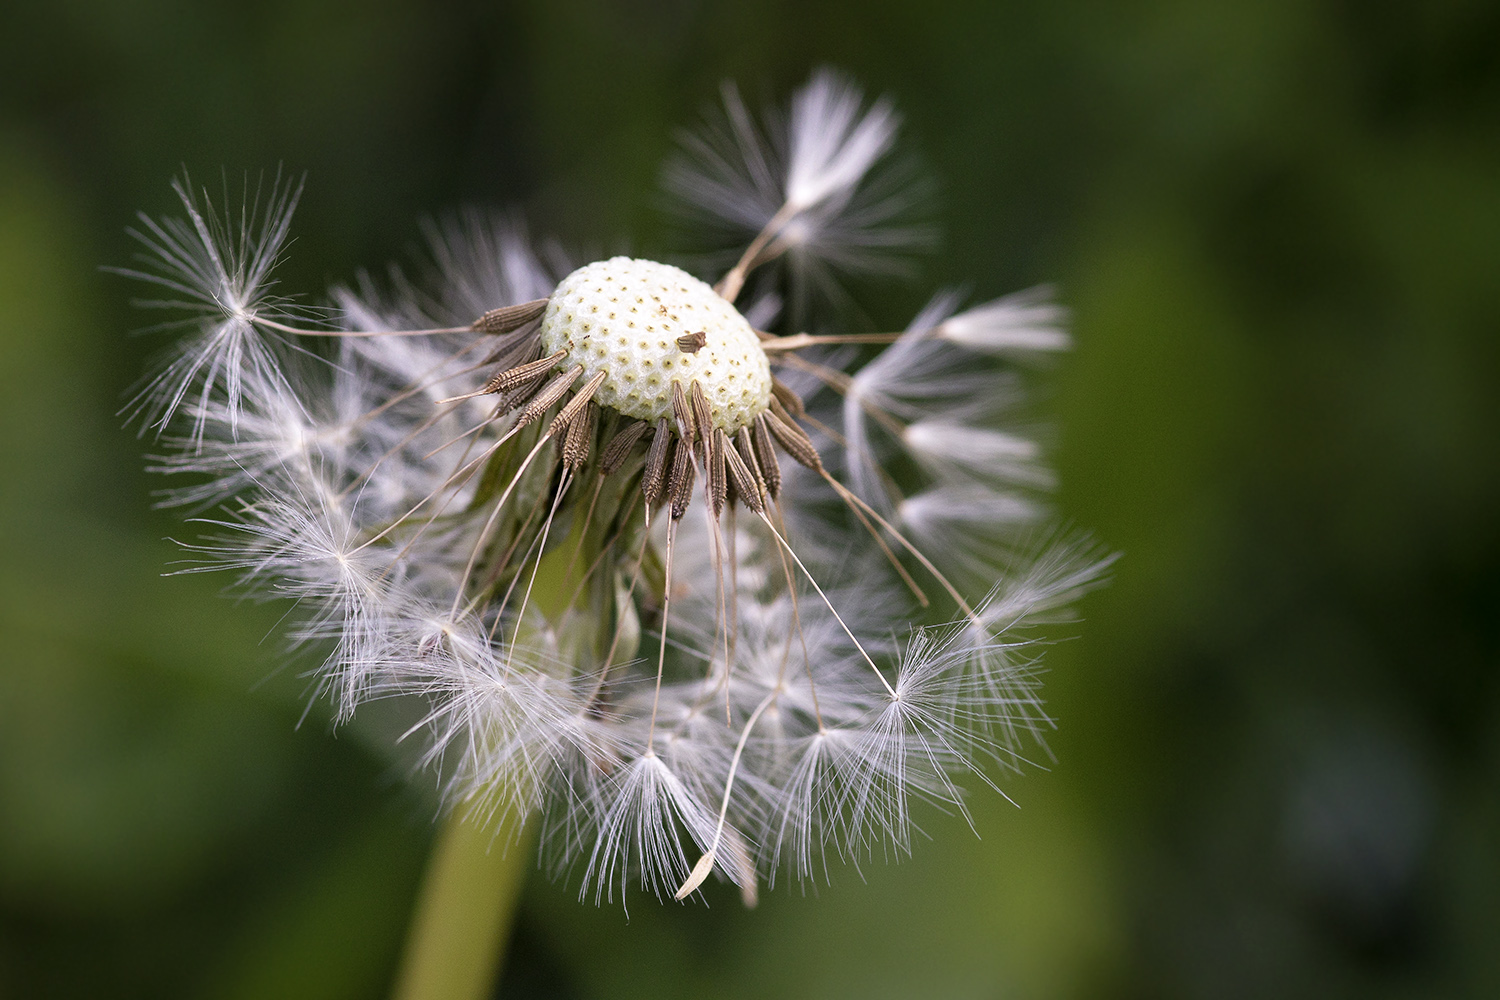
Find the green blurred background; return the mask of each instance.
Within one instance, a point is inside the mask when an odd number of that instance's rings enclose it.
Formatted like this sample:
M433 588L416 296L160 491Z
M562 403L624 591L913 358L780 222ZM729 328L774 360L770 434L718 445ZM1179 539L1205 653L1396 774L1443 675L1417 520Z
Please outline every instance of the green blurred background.
M282 165L309 178L283 287L309 292L414 252L420 217L469 203L512 208L580 250L669 248L656 175L674 140L732 77L755 103L781 100L819 64L836 65L900 104L909 145L939 185L936 215L947 235L912 291L872 298L877 320L897 325L939 284L966 283L980 299L1051 280L1074 311L1078 350L1045 378L1062 474L1061 514L1126 553L1112 586L1086 600L1080 637L1049 652L1057 765L1006 784L1021 808L978 794L977 838L955 817L921 816L931 840L901 864L834 869L830 886L778 888L752 913L715 891L708 906L596 909L542 876L529 882L501 992L506 997L1500 997L1500 530L1500 8L1492 0L1043 3L772 2L248 2L12 0L0 13L0 997L365 997L385 992L431 835L434 799L383 752L380 719L334 733L278 650L278 608L224 600L217 578L160 576L187 527L152 506L140 442L116 415L126 391L164 344L127 305L138 289L95 268L129 262L132 213L175 211L167 182L184 165L210 183Z

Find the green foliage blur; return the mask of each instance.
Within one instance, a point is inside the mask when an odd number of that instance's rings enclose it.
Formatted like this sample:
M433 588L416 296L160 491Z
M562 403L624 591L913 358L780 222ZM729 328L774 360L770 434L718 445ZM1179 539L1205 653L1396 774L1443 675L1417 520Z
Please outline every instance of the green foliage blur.
M932 812L915 858L830 868L830 885L779 887L748 913L723 891L703 905L597 909L538 874L526 888L501 997L1171 998L1500 996L1500 5L1485 0L961 3L854 2L353 0L14 0L0 9L0 997L375 998L386 991L432 832L433 792L386 751L390 725L376 717L335 732L277 637L283 607L225 600L218 577L164 576L193 527L154 508L140 440L116 412L167 340L127 303L142 290L96 268L130 263L133 213L176 211L167 182L184 167L213 187L284 166L309 178L282 287L308 293L415 253L419 218L470 203L511 208L582 253L670 248L656 175L677 128L692 124L729 77L756 103L781 101L819 64L841 67L905 112L907 144L936 182L944 241L912 290L866 289L870 313L901 325L933 287L966 283L978 300L1049 281L1074 311L1078 350L1045 377L1062 479L1060 514L1125 553L1112 586L1086 600L1076 638L1048 651L1056 761L992 793L974 795L974 824Z

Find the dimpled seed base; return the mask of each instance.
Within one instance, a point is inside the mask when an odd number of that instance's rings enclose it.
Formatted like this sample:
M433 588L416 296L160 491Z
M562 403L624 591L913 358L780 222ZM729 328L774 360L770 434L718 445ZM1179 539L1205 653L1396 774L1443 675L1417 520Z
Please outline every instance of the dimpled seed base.
M645 260L618 257L584 266L566 277L552 294L541 321L540 333L544 354L568 353L560 367L584 366L580 385L602 370L606 374L593 399L628 416L653 422L672 415L672 382L681 381L686 391L695 380L702 386L715 426L732 434L768 408L772 381L768 361L755 333L740 313L705 283L675 267ZM706 344L695 353L682 350L676 338L699 332L706 334Z

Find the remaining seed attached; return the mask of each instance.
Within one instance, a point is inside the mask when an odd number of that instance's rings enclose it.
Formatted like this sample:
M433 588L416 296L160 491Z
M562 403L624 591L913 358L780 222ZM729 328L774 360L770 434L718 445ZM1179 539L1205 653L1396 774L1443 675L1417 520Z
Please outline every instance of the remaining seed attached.
M481 394L503 392L539 380L555 367L566 357L565 352L558 351L546 357L498 373L481 389Z
M528 403L522 409L516 419L516 426L523 426L539 418L544 412L561 399L583 371L582 366L576 365L556 376Z
M665 485L669 454L672 438L669 422L664 417L658 420L653 438L647 454L646 465L642 481L642 488L648 511L653 510L661 499Z
M667 490L671 506L672 518L675 521L682 518L690 504L695 477L695 467L693 463L691 448L684 442L680 442L675 453Z
M760 493L761 488L755 475L743 459L735 445L728 441L721 430L717 432L730 479L739 498L753 511L758 514L763 512L764 508ZM747 432L742 428L739 433L744 436Z
M541 316L549 300L545 298L490 310L474 321L471 328L475 331L489 333L505 333L515 330Z
M582 408L589 402L603 379L602 373L595 373L559 412L552 423L549 433L556 436L569 426Z
M721 425L715 423L708 403L701 382L693 380L689 394L689 400L691 404L696 432L698 439L706 444L710 439L714 429L723 429Z
M727 498L728 483L726 476L726 451L728 444L727 438L721 428L714 428L712 435L705 443L705 450L707 454L707 479L710 501L714 517L718 518L722 514Z
M540 352L540 344L536 337L518 333L502 339L501 343L484 359L483 365L497 365L497 371L502 372L535 360Z
M617 432L603 451L600 464L601 474L608 476L619 470L651 425L643 421L635 420Z
M787 412L796 417L801 417L805 414L804 404L799 396L778 379L772 379L772 392L776 400Z
M672 389L672 412L677 422L677 432L681 440L686 444L690 445L698 436L696 413L689 403L686 393L683 389L681 382L674 382Z
M800 464L813 471L821 471L823 467L820 457L814 445L798 424L777 405L765 417L764 422L779 444Z
M774 500L779 498L781 485L781 474L778 461L775 454L769 427L769 417L763 413L755 422L753 435L754 453L766 482L768 495Z
M582 413L577 415L568 423L562 453L564 468L576 471L588 461L597 420L598 407L590 401L586 405Z

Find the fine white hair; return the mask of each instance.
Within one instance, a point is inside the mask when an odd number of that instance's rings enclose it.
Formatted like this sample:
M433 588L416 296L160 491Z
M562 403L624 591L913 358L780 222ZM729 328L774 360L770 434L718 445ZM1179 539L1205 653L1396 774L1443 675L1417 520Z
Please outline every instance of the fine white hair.
M1027 409L1028 363L1068 346L1064 313L1042 289L963 309L960 294L941 292L899 333L860 331L807 287L834 273L883 268L921 235L899 220L913 193L881 182L899 125L892 104L823 69L792 97L790 112L755 120L731 86L716 126L686 138L667 182L688 203L749 241L709 301L730 312L745 278L748 351L776 380L742 425L717 423L698 383L675 382L672 418L644 420L591 395L601 381L540 347L562 255L533 241L517 218L468 212L426 225L429 277L358 275L313 310L277 292L272 269L284 250L301 184L248 185L237 209L217 209L184 179L175 186L186 217L142 220L143 266L126 272L169 294L146 304L178 311L188 335L135 401L141 425L156 433L154 468L172 477L162 500L200 513L207 537L188 546L192 570L231 569L256 596L295 602L291 640L320 654L311 684L343 721L377 698L418 705L408 737L450 801L481 817L539 815L542 857L552 870L577 876L582 899L623 900L632 888L684 898L714 873L752 898L760 881L819 878L834 863L910 853L920 803L967 815L964 784L994 785L1052 725L1039 696L1041 625L1069 619L1072 602L1100 581L1110 562L1084 535L1053 530L1045 440ZM641 300L629 308L644 326L672 316L672 302ZM690 327L675 348L685 356L708 342ZM594 349L602 365L637 338Z

